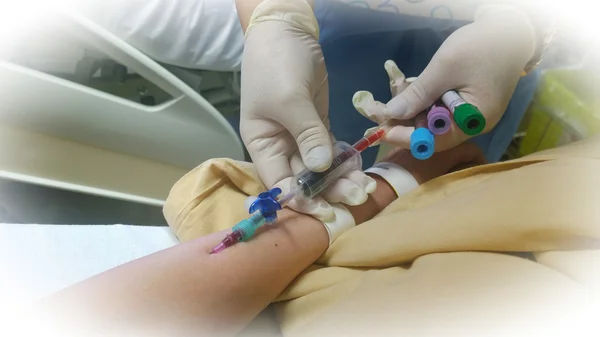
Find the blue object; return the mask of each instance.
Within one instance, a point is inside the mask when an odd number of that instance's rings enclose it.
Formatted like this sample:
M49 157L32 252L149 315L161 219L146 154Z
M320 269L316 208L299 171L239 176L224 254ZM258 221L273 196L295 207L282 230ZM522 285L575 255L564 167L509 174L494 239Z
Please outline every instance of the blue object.
M363 90L371 91L377 101L386 102L391 99L389 80L383 65L386 60L393 59L407 77L418 76L425 68L444 40L455 30L469 22L453 20L451 11L442 5L432 8L431 17L418 17L398 14L384 1L387 12L371 10L367 1L353 1L354 5L328 0L316 0L315 12L320 28L320 40L328 72L330 97L329 112L331 129L336 139L352 143L363 136L364 130L375 125L355 111L352 102L352 97L356 91ZM512 140L537 87L539 72L535 71L521 79L502 118L491 132L477 136L472 141L481 148L489 162L495 162L499 160ZM372 147L362 153L363 168L371 167L377 155L378 147ZM411 6L408 0L404 5Z
M281 204L275 199L280 195L282 191L280 188L274 188L268 191L260 193L255 201L250 205L249 212L251 214L260 211L266 222L269 223L275 222L277 219L277 212L282 209Z
M370 10L368 2L358 0L348 4L336 1L324 0L316 0L315 12L320 28L320 41L328 72L329 88L329 116L331 129L336 139L352 144L363 136L365 130L376 125L355 111L352 101L354 93L360 90L370 91L378 101L386 102L391 99L389 80L383 66L385 61L393 59L407 77L418 76L425 68L444 40L456 29L468 23L454 20L451 12L447 7L439 6L432 8L430 18L398 14L387 1L378 6L390 12ZM535 92L539 77L539 72L535 71L520 80L506 111L501 120L490 133L479 135L471 140L482 149L488 162L498 161L510 143ZM378 147L371 147L362 153L363 168L372 167L377 155ZM239 116L231 116L229 120L239 134ZM411 6L411 1L406 1L405 6Z
M411 134L411 138L410 147L411 153L416 159L423 160L429 159L433 154L435 150L435 139L433 133L429 129L425 128L418 128Z

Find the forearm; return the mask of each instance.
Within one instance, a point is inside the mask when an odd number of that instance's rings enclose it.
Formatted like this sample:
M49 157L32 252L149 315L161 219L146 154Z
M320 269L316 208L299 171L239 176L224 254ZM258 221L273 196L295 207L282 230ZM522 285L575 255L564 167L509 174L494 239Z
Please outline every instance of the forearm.
M78 328L97 331L112 335L127 331L141 333L151 332L155 335L187 335L193 332L201 334L235 334L271 302L306 268L321 256L328 246L328 235L322 223L308 216L284 208L276 225L269 226L248 242L240 243L220 253L210 255L209 251L223 239L225 232L218 232L134 261L99 275L56 294L44 302L42 307L47 312L58 312L72 327L72 322L79 322ZM395 197L390 187L383 181L378 181L378 188L364 205L349 208L357 224L368 220L391 202Z
M193 332L204 334L216 333L235 334L275 298L299 274L322 254L328 246L328 235L322 224L313 218L295 213L286 209L280 213L280 221L248 242L238 244L218 254L209 254L210 250L222 240L226 233L218 232L131 262L97 276L56 294L42 304L50 312L60 312L61 317L80 323L80 328L97 331L111 335L132 330L138 333L152 332L157 335L187 335Z
M250 19L256 7L265 0L236 0L236 6L239 18L244 32L245 32L249 24ZM314 8L314 4L315 0L304 0L312 7ZM298 1L300 0L293 0Z

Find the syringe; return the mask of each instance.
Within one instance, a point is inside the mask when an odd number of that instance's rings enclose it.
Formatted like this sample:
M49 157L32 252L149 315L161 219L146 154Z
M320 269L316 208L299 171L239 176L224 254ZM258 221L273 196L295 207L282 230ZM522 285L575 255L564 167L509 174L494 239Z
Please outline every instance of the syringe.
M380 141L390 128L386 123L373 130L351 146L343 142L336 142L334 146L335 156L329 169L322 172L315 172L305 169L292 179L290 192L281 196L281 189L277 188L261 193L249 208L250 217L241 221L232 228L232 232L223 239L220 244L211 250L211 254L220 252L236 243L249 240L255 234L257 229L267 223L274 223L277 219L277 212L287 205L293 198L310 199L316 196L345 173L355 169L361 169L362 163L361 152Z

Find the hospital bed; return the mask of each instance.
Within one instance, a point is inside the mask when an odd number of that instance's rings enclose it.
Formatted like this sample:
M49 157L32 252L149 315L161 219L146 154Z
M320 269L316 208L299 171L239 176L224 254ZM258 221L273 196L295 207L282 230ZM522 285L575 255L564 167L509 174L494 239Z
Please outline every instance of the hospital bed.
M173 182L188 170L208 159L218 157L244 159L244 150L240 139L222 114L194 89L155 61L97 25L74 12L57 11L46 15L44 20L32 20L31 25L15 34L11 45L3 44L0 66L0 121L2 129L0 143L0 177L45 184L53 183L58 187L125 198L160 205Z
M190 169L211 158L222 157L244 160L244 151L241 141L224 116L196 90L200 84L198 74L165 67L87 19L67 11L45 13L45 20L31 19L30 29L15 34L11 44L0 45L0 179L9 181L159 208L163 205L171 186ZM0 310L26 304L57 290L120 264L171 246L178 243L166 226L97 225L4 224L0 221Z
M0 300L0 315L6 310L15 310L26 306L54 292L92 276L132 260L172 246L178 242L168 227L153 227L122 225L45 225L23 224L0 224Z

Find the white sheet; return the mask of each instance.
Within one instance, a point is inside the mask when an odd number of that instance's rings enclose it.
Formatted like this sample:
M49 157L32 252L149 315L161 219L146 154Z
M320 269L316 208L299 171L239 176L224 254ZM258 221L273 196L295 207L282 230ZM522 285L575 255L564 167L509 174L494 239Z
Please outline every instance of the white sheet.
M169 228L120 225L45 225L23 224L0 224L0 314L18 309L54 292L92 276L135 259L170 247L178 243Z

